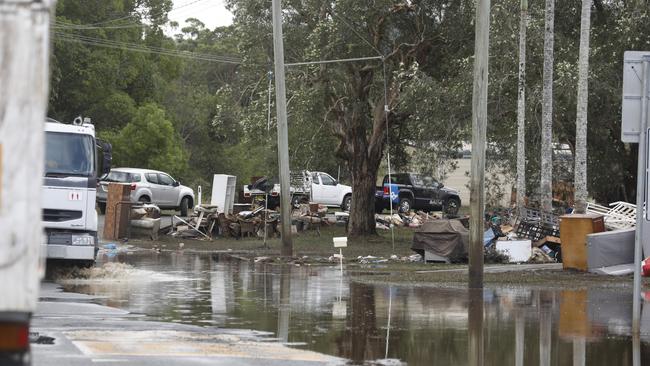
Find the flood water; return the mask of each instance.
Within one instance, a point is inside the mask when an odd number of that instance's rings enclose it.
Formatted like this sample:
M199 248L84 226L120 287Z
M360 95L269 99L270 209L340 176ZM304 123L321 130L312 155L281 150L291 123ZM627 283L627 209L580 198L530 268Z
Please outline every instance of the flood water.
M262 331L292 346L316 351L349 359L351 364L465 365L481 363L475 358L483 347L484 365L650 365L650 305L643 314L642 337L635 342L631 336L632 295L630 291L610 290L554 290L551 283L547 289L498 287L471 294L462 288L411 287L361 284L350 281L337 267L281 266L253 263L229 258L176 252L159 254L147 251L133 253L110 261L126 264L106 263L107 259L99 259L95 275L86 281L63 281L65 290L104 296L100 303L145 315L147 319L212 327L247 329Z

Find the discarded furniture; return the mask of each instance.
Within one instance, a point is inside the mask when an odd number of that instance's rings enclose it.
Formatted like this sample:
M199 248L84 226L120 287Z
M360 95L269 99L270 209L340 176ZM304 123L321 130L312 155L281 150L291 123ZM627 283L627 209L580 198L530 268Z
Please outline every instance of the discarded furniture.
M131 203L130 198L131 188L129 184L113 183L108 184L108 191L106 205L106 211L103 238L105 240L114 240L128 237Z
M539 241L548 236L560 237L559 219L557 215L530 208L523 208L521 216L517 217L515 225L515 234L520 238L530 239L533 241Z
M531 258L532 254L532 242L528 239L523 240L497 240L496 243L495 248L497 252L507 255L510 263L520 263L527 262Z
M592 272L597 269L634 263L635 229L631 229L612 231L590 234L587 235L587 264L588 270Z
M219 208L218 211L227 214L232 214L233 212L234 201L236 192L236 177L231 175L215 174L213 177L211 205Z
M583 271L588 271L587 258L587 235L605 231L604 220L603 215L593 214L569 214L560 217L560 232L563 269L571 268Z
M637 208L635 204L620 201L609 204L610 208L589 202L586 209L588 213L599 214L604 215L605 227L609 230L615 230L633 228L636 224L636 212Z
M239 219L240 237L242 238L246 236L248 237L252 236L256 236L257 231L257 224L254 220Z
M414 234L411 249L419 254L427 260L428 257L430 261L443 261L447 262L457 260L466 256L469 243L469 232L462 224L459 220L453 219L451 220L443 219L425 222Z
M141 219L134 219L130 221L131 230L132 232L141 229L148 235L151 240L158 240L158 234L160 230L160 224L161 218L143 218Z
M150 204L133 205L130 211L130 223L129 238L141 232L152 240L157 240L161 225L160 212L160 208L156 205Z
M172 216L172 230L171 235L183 237L204 239L212 240L212 234L215 228L218 227L218 217L217 206L208 206L196 205L191 215L187 221L177 216ZM175 220L185 225L174 225Z

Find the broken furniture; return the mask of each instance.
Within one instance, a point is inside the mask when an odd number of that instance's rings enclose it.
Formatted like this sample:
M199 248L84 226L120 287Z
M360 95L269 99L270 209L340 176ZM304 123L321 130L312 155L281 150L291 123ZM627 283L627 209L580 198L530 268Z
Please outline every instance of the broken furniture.
M196 238L212 240L212 234L215 228L218 227L218 210L217 206L198 205L195 206L191 216L186 221L177 216L172 216L172 231L170 235L188 238ZM177 225L173 222L177 220L185 225Z
M133 206L130 212L130 231L129 236L135 235L142 232L152 240L157 240L160 229L161 222L160 215L160 210L157 205L149 204L142 204L140 205Z
M539 241L548 236L559 237L560 235L559 218L555 214L546 213L536 209L524 208L520 216L516 218L515 229L515 233L518 238L523 238L530 239L533 241Z
M600 214L604 216L605 226L608 230L616 230L632 228L636 227L636 214L637 208L635 204L620 201L609 204L610 208L593 203L587 203L587 207L586 209L587 213Z
M606 273L608 267L612 267L634 263L635 229L620 230L597 233L587 235L587 269L591 272Z
M434 261L451 262L466 257L469 243L469 232L458 219L442 219L425 222L414 234L411 249L422 256L427 261Z
M236 177L231 175L215 174L213 178L211 201L211 206L215 206L219 208L219 212L222 212L226 214L232 214L233 212L234 201L236 192Z
M103 237L104 240L115 240L128 237L131 203L130 198L131 188L130 184L113 183L109 183L106 205L106 210Z
M587 235L605 231L604 219L602 215L594 214L569 214L560 217L560 232L563 268L570 268L583 271L587 271Z

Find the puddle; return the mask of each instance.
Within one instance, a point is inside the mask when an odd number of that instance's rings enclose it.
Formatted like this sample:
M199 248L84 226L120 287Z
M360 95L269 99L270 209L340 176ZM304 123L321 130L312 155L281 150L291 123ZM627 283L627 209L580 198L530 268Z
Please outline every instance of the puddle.
M103 303L136 313L146 314L148 319L213 327L254 330L269 333L278 340L293 347L345 358L358 365L465 365L470 363L469 344L483 344L485 365L631 365L635 351L642 363L650 363L650 307L643 312L642 336L635 348L631 336L632 295L629 291L601 289L565 290L530 288L489 288L471 295L465 288L397 287L351 283L346 275L341 276L338 267L273 266L191 253L174 252L170 253L138 253L124 258L124 263L101 263L83 279L63 279L65 290L105 297Z

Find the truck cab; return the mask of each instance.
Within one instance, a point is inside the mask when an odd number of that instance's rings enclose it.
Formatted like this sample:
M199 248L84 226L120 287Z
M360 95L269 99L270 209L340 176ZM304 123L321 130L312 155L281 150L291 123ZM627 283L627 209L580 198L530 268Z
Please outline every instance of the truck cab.
M431 177L412 173L397 173L390 176L386 175L383 180L381 190L375 195L384 201L382 202L376 202L376 207L379 212L389 205L393 205L401 212L408 212L412 209L418 209L426 211L443 211L449 215L457 215L461 204L460 197L458 191L452 188L446 187L441 183Z
M349 211L351 202L351 195L352 191L350 186L341 184L335 179L328 174L323 172L311 172L311 202L318 203L332 207L341 207L342 210Z
M96 257L98 241L97 237L98 217L95 207L98 170L95 130L89 119L82 121L79 116L73 124L65 124L50 119L45 122L45 158L42 194L42 221L45 232L45 241L42 245L42 252L49 259L63 260L87 266L93 264ZM105 144L104 155L103 170L110 169L110 150Z
M303 170L291 174L290 183L291 202L294 206L300 203L304 203L308 202L317 203L330 207L339 207L344 211L349 211L351 204L352 190L350 186L341 184L331 176L324 172L319 172ZM273 184L272 188L267 179L263 178L254 184L248 185L244 185L243 192L245 198L259 197L267 195L267 192L257 187L259 182L263 182L268 189L269 208L279 206L280 200L280 184Z

